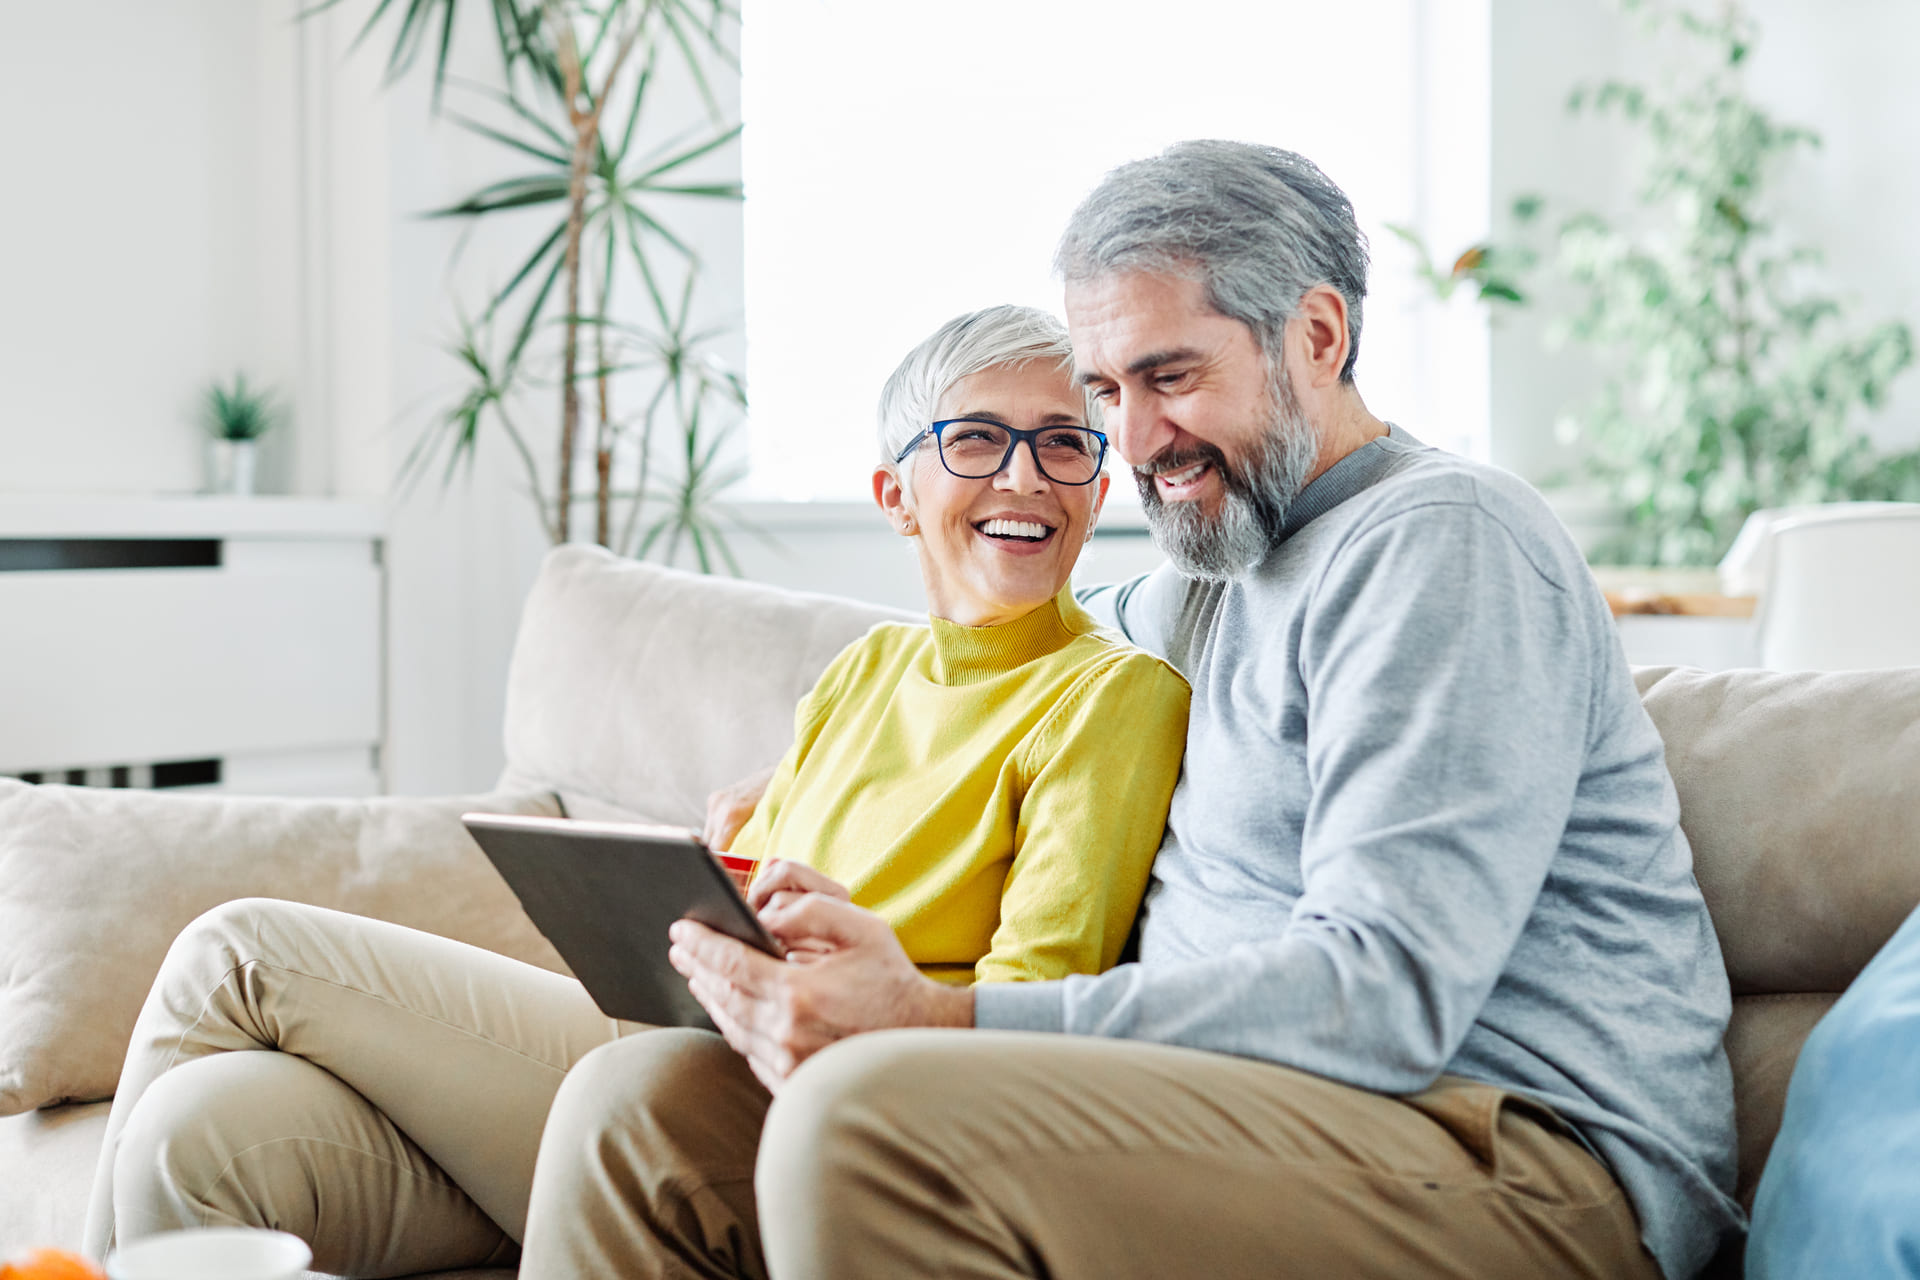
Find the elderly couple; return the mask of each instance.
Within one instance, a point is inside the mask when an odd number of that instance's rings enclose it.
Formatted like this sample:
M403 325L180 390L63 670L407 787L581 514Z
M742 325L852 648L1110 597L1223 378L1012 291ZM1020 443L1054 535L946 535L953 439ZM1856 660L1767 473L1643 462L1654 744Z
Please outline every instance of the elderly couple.
M797 711L795 744L770 776L719 805L709 835L763 857L751 900L791 953L777 961L683 920L670 953L723 1034L611 1024L571 980L400 928L283 903L232 903L191 925L168 956L136 1030L93 1196L89 1246L196 1222L273 1224L308 1238L323 1269L364 1277L518 1262L523 1277L1688 1277L1737 1231L1726 979L1654 731L1582 557L1532 490L1501 472L1432 450L1369 414L1353 382L1368 261L1349 200L1308 160L1264 146L1195 141L1111 172L1075 213L1057 251L1068 320L1002 307L953 320L908 356L883 393L875 499L920 555L932 627L881 626L839 655ZM1132 469L1169 568L1075 597L1067 578L1105 497L1108 442Z

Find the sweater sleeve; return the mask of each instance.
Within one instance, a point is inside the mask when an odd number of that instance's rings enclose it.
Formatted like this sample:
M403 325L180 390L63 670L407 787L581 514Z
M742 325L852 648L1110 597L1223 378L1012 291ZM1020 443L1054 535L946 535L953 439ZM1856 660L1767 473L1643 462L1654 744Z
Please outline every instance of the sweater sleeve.
M1190 586L1169 563L1154 570L1124 582L1075 589L1076 600L1102 625L1118 631L1135 645L1156 656L1168 657L1173 639L1168 624L1180 616L1180 606Z
M1381 1092L1411 1092L1431 1083L1457 1051L1500 975L1538 897L1570 812L1589 734L1592 642L1571 593L1542 573L1505 524L1470 502L1417 507L1359 530L1325 568L1305 621L1297 662L1305 688L1311 798L1299 853L1304 891L1272 938L1187 961L1121 967L1100 977L977 992L978 1025L1138 1038L1265 1059ZM1206 784L1260 786L1256 762L1247 777Z
M999 921L988 952L975 966L977 982L1033 980L1102 972L1116 964L1133 923L1160 840L1183 752L1190 693L1186 682L1163 662L1144 653L1129 652L1080 681L1038 727L1020 754L1030 780L1016 815L1013 859L1003 886Z

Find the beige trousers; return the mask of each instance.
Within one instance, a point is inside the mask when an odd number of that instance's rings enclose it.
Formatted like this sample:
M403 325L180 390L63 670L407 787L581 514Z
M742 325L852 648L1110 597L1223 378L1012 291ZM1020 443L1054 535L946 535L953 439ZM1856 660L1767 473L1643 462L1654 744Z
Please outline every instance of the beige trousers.
M1089 1038L992 1032L914 1031L855 1037L817 1056L792 1077L766 1119L757 1173L759 1220L771 1273L781 1280L938 1276L957 1280L1041 1276L1065 1280L1200 1276L1359 1280L1512 1280L1571 1277L1660 1278L1621 1187L1550 1112L1490 1086L1449 1078L1412 1097L1385 1097L1271 1064L1178 1048Z
M816 1057L790 1079L771 1109L728 1050L705 1036L667 1054L666 1031L628 1038L590 1053L564 1084L549 1121L535 1192L575 1205L575 1250L548 1270L534 1268L536 1225L522 1277L771 1276L784 1280L1053 1277L1059 1280L1164 1280L1186 1276L1360 1280L1660 1280L1621 1187L1550 1112L1490 1086L1449 1078L1410 1098L1384 1097L1269 1064L1176 1048L1072 1037L967 1031L902 1031L854 1037Z
M807 1063L773 1105L741 1060L713 1034L613 1024L571 980L427 935L314 908L257 900L220 907L182 933L143 1011L111 1117L88 1226L89 1248L167 1227L216 1223L280 1226L313 1242L318 1269L369 1277L519 1261L522 1280L652 1277L1182 1277L1658 1277L1620 1187L1550 1113L1488 1086L1450 1079L1407 1099L1376 1095L1268 1064L1161 1046L1047 1035L920 1031L856 1036Z
M611 1273L570 1259L595 1257L587 1209L571 1198L577 1177L559 1177L545 1203L534 1194L536 1158L551 1105L566 1075L590 1050L628 1036L651 1044L652 1069L663 1087L731 1085L758 1103L752 1134L769 1098L736 1056L710 1033L657 1030L616 1022L600 1012L576 981L478 949L390 924L277 900L242 900L215 909L189 925L172 946L138 1021L111 1112L90 1205L85 1242L91 1254L156 1231L199 1225L262 1225L293 1231L312 1243L319 1271L371 1277L514 1263L528 1239L523 1274L586 1277ZM692 1074L675 1066L690 1046L699 1065Z

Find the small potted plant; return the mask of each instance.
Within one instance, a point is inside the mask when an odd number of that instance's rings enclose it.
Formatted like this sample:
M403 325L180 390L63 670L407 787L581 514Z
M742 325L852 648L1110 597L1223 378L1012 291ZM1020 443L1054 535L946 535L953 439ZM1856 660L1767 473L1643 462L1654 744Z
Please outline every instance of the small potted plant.
M236 373L230 388L217 382L207 388L201 421L208 434L208 493L249 496L254 492L257 441L281 420L281 407L271 392L249 386L243 373Z

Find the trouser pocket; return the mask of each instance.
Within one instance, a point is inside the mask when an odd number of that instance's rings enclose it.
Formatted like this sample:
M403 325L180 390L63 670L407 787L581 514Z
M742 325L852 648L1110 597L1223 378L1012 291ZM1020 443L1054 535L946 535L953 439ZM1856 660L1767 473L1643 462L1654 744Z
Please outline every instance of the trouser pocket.
M1443 1077L1430 1088L1405 1098L1405 1102L1448 1131L1483 1167L1489 1179L1503 1192L1571 1207L1591 1206L1625 1195L1608 1168L1584 1144L1571 1126L1548 1105L1491 1085L1454 1077Z

